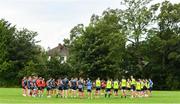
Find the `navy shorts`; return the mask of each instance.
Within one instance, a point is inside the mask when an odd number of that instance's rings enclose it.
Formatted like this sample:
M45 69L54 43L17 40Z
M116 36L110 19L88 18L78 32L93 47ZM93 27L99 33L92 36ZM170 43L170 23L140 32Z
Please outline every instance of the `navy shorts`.
M144 91L148 89L147 88L145 85L143 88Z
M52 89L55 89L57 87L53 86L52 85Z
M83 92L83 88L78 88L79 92Z
M101 89L105 89L105 87L101 87Z
M87 89L87 92L92 92L92 90L91 89Z
M101 88L100 87L96 87L96 91L99 91Z
M47 86L47 91L51 90L52 88L49 86Z
M32 86L29 88L32 90L34 90L34 87Z
M112 89L108 88L107 87L106 92L110 92L111 90Z
M152 87L150 87L149 90L152 91Z
M72 86L71 89L73 90L77 90L77 87L76 86Z
M58 86L58 90L63 90L63 87L62 86Z
M68 90L68 86L64 86L63 90Z
M131 85L131 90L133 91L137 90L136 89L135 85Z
M140 92L142 90L137 90L135 91Z
M122 87L121 90L126 90L126 87Z
M118 92L118 89L114 89L114 92Z
M127 87L127 90L131 90L132 89Z

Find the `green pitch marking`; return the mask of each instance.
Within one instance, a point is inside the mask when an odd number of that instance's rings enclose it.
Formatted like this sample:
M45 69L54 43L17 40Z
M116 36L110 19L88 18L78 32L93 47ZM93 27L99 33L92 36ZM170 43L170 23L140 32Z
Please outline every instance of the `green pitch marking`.
M35 97L37 98L29 97L23 97L22 94L22 90L18 88L0 88L0 104L62 104L66 103L67 104L92 104L90 103L97 104L117 104L122 103L130 104L128 103L138 104L142 103L155 104L166 104L164 103L172 104L172 103L176 104L180 104L180 91L154 91L152 97L146 98L122 98L118 97L104 98L104 96L99 97L101 98L90 99L86 98L82 99L78 98L57 98L54 96L51 98L47 98L45 95L41 98Z

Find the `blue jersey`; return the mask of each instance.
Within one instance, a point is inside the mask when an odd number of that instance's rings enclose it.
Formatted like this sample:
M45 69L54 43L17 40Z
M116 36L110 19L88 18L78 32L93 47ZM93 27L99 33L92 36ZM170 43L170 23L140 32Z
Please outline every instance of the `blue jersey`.
M47 86L49 87L52 87L52 80L50 78L47 82Z
M90 90L92 89L92 85L91 81L88 81L87 84L87 89Z
M23 82L23 87L26 86L27 86L27 80L23 80L22 84Z
M55 80L52 80L51 83L51 87L56 87L56 85Z
M58 82L57 86L62 87L63 83L62 85L62 80L59 79Z
M27 83L28 90L29 89L31 88L31 80L28 80Z
M35 79L32 81L34 87L35 85L36 87L36 80Z
M150 87L153 87L153 83L151 79L149 79L149 83Z
M32 80L32 82L33 86L32 86L35 90L37 88L36 79Z
M76 87L77 85L77 81L76 80L72 80L71 83L73 87Z
M66 78L62 81L64 86L67 87L68 87L69 80Z

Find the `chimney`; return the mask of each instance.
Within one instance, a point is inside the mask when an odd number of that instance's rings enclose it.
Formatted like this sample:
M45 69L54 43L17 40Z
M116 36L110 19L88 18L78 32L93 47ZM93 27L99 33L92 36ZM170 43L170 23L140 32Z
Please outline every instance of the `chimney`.
M60 42L58 45L60 49L63 49L63 46Z

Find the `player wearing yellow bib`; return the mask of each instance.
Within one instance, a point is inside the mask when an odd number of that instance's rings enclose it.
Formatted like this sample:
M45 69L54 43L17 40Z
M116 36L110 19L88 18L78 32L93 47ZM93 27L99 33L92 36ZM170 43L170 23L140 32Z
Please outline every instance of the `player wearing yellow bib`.
M136 96L136 91L135 93L136 87L136 81L132 75L131 78L131 96L132 98Z
M119 83L118 79L116 79L113 84L114 92L114 96L118 96Z
M126 90L127 82L124 76L123 75L121 82L121 90L122 94L121 98L125 97L126 99Z
M148 97L149 95L149 89L148 91L149 87L149 83L147 79L143 81L145 81L145 97Z
M140 80L141 86L141 95L139 96L144 97L144 90L145 92L144 88L145 84L143 79Z
M96 95L100 96L101 83L100 78L97 78L96 82L95 83L96 87L96 91L95 96L98 96Z
M131 86L131 81L128 77L127 82L127 84L126 89L127 87L127 92L130 96Z
M131 82L129 78L127 80L127 90L131 91L129 90L131 90Z
M111 93L112 83L110 79L108 79L107 82L106 88L106 92L105 97L108 97L106 96L110 97Z
M141 91L141 80L140 79L136 82L136 86L137 96L140 97L141 93L140 95Z

